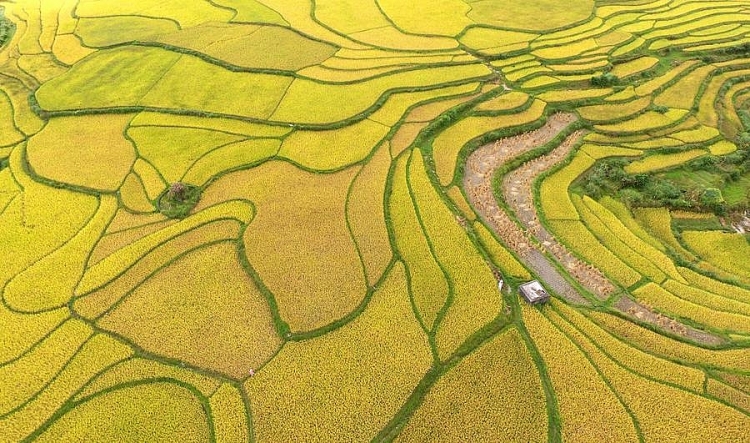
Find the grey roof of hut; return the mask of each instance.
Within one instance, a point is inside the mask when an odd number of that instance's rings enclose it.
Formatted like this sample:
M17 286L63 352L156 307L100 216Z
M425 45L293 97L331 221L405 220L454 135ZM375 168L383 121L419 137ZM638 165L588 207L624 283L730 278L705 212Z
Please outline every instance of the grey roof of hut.
M549 294L540 283L541 282L535 280L523 284L519 286L519 290L528 303L535 304L542 303L546 301L550 298Z

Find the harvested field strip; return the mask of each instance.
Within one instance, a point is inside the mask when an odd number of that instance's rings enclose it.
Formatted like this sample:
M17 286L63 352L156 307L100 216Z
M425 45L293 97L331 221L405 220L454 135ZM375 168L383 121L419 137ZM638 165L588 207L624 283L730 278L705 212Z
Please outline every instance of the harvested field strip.
M468 117L451 126L437 137L433 143L433 155L435 162L437 174L440 179L441 184L446 185L453 181L457 161L461 150L469 142L489 132L518 127L534 122L542 117L546 104L536 99L526 111L520 113L493 117Z
M552 232L564 245L590 263L595 263L599 269L622 286L628 287L641 280L641 275L621 260L608 249L578 220L549 220L548 224Z

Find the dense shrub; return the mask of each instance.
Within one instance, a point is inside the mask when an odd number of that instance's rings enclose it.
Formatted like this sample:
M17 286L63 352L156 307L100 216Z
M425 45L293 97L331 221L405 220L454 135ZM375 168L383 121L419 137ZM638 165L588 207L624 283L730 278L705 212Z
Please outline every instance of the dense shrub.
M591 77L590 81L592 86L599 87L608 87L616 85L619 83L619 78L615 75L611 73L606 73L601 75Z

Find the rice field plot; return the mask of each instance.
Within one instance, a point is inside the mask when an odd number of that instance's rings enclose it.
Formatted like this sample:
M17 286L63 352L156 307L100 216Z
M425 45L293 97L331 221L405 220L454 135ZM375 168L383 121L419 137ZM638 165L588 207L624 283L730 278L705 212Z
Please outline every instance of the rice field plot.
M748 133L748 5L737 0L713 1L391 0L0 0L0 349L0 441L175 441L200 442L359 441L686 441L739 442L750 427L750 275L746 220ZM685 207L642 207L626 192L586 189L588 175L607 162L621 162L622 176L666 180L693 193L696 186L719 189L728 213L701 215ZM547 306L529 306L518 298L518 284L538 278L554 298ZM498 155L471 194L465 170L493 149ZM523 205L500 185L523 176ZM541 165L560 146L569 157L549 172ZM481 211L478 193L498 206L491 218ZM623 300L642 303L633 313L622 307ZM699 162L716 168L684 173Z

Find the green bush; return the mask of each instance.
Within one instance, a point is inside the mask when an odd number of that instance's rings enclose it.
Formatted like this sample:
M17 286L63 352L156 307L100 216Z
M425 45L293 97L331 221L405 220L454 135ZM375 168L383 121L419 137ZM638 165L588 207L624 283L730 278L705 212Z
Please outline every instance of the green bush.
M0 47L4 46L11 38L15 30L15 24L5 18L4 13L4 8L0 6Z
M591 77L590 82L592 86L599 87L608 87L616 85L619 83L619 78L615 75L611 73L606 73L599 76L595 76Z
M170 218L180 219L186 217L199 201L200 197L201 188L180 182L174 182L162 194L158 200L158 206L161 213Z

